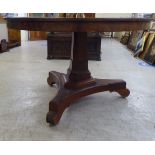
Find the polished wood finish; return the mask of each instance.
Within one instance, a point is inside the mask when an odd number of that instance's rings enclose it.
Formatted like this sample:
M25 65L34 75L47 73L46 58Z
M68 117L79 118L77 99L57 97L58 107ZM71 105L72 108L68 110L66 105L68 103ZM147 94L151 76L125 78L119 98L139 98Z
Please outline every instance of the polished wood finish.
M88 18L95 18L95 13L84 13L85 17Z
M12 43L18 44L19 47L21 44L21 34L20 30L17 30L9 28L8 31L8 40L9 44L13 44Z
M21 34L20 30L16 30L14 29L8 28L8 35L7 33L8 36L7 47L1 47L5 49L1 49L1 51L8 51L8 49L16 46L20 46L21 44ZM4 17L0 16L0 25L1 23L4 24L5 23L6 25L7 22ZM6 46L5 43L6 45L5 41L3 40L5 42L1 43L4 45L1 46Z
M51 124L57 124L59 121L65 109L72 104L72 102L84 96L99 92L106 91L115 92L119 93L122 97L126 97L131 93L126 87L126 82L122 80L97 79L93 78L88 68L88 62L87 39L87 32L93 32L91 31L100 32L98 31L105 32L120 31L139 30L143 30L148 28L150 24L150 19L130 19L126 18L118 19L114 18L106 19L99 18L99 19L92 18L78 19L70 18L66 19L62 18L57 18L53 19L49 18L7 18L8 27L19 29L32 30L38 30L54 32L72 32L72 41L71 56L71 60L70 65L68 69L67 74L60 73L53 71L49 73L48 82L49 85L57 84L58 88L58 92L55 98L50 101L49 106L49 111L47 115L47 122Z
M41 40L47 40L47 32L39 31L29 31L29 39L30 41ZM31 17L41 17L39 18L44 17L45 17L48 15L45 13L29 13L28 16Z
M41 40L47 40L47 32L39 31L30 31L29 34L29 39L30 41Z
M42 31L53 32L116 32L123 31L142 30L146 30L149 28L150 24L150 19L136 18L88 18L77 18L79 19L73 18L30 18L32 17L26 18L22 18L18 17L20 18L7 18L8 27L24 30Z
M71 55L71 48L72 38L72 34L68 32L67 33L63 32L58 32L54 33L49 33L47 39L47 59L70 59ZM97 33L93 33L89 32L87 38L88 36L87 48L88 46L88 59L91 60L96 60L100 61L101 59L101 36Z

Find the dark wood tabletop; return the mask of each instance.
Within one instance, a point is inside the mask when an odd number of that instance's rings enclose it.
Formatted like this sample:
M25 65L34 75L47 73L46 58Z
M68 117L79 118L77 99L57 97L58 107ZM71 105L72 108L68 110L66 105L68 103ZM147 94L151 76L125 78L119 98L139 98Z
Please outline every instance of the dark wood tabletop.
M37 30L44 31L48 31L71 32L93 32L91 31L98 32L102 32L100 31L109 32L125 31L134 30L144 30L149 28L151 19L145 18L49 18L43 17L45 18L40 18L34 17L36 18L28 17L12 17L10 18L6 18L8 27L23 30L28 30L39 31Z

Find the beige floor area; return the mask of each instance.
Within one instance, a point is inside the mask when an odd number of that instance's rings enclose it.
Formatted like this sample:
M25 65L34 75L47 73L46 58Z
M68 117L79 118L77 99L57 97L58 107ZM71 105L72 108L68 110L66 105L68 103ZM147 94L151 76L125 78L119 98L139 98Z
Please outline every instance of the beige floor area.
M89 68L93 76L99 78L116 78L126 80L128 89L129 88L131 92L129 97L125 99L121 98L117 93L104 92L88 96L79 100L65 111L59 124L53 127L46 123L46 114L48 111L48 103L53 98L57 91L56 87L49 87L46 81L49 71L54 70L62 72L65 72L69 65L69 60L47 60L46 57L47 46L46 41L35 41L22 43L22 46L12 49L8 52L0 54L0 140L70 140L155 140L155 71L155 67L149 66L144 63L140 60L133 58L130 51L124 46L117 41L112 39L102 39L102 61L89 61Z

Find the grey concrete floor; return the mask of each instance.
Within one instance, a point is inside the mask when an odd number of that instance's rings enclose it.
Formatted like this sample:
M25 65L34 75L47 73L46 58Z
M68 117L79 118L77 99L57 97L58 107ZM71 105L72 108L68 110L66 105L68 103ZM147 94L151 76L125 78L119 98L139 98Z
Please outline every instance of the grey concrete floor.
M45 120L49 101L53 98L57 91L56 87L49 87L46 81L49 71L54 70L62 72L65 72L69 65L69 60L46 60L46 41L38 41L22 43L22 46L12 49L8 52L0 54L0 140L83 140L155 140L155 72L155 68L147 65L140 60L133 58L130 51L124 46L117 41L112 39L102 39L102 61L89 61L89 68L94 77L103 78L116 78L126 80L128 89L129 88L131 92L129 97L125 99L121 98L117 93L104 92L88 96L79 100L65 111L61 120L57 126L51 127Z

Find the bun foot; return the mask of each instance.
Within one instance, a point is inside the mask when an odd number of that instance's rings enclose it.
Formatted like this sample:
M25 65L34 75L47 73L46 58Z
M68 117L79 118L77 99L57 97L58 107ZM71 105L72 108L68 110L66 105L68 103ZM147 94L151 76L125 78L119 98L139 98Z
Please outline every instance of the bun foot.
M54 83L55 85L55 83L51 77L49 76L47 79L47 82L51 87Z
M57 115L57 113L53 111L49 111L47 114L46 119L46 121L52 125L56 125L59 121L61 117L62 116Z
M124 98L129 96L130 92L128 89L123 89L115 91L118 93Z

